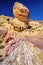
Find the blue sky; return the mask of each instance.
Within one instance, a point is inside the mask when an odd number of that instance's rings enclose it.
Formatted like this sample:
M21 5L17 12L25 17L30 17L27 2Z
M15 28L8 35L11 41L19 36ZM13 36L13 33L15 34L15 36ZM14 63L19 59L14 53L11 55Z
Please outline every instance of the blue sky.
M43 20L43 0L0 0L0 16L1 14L9 16L13 16L12 10L13 8L14 2L16 2L17 1L22 3L29 8L30 12L30 19L37 20Z

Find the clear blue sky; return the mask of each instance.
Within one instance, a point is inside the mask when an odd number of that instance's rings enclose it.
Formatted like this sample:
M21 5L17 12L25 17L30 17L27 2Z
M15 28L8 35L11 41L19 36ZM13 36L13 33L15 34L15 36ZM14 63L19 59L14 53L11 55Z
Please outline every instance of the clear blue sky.
M43 0L0 0L0 16L1 14L9 16L13 16L13 15L12 11L14 2L16 2L17 1L22 3L29 8L30 12L30 19L37 20L43 20Z

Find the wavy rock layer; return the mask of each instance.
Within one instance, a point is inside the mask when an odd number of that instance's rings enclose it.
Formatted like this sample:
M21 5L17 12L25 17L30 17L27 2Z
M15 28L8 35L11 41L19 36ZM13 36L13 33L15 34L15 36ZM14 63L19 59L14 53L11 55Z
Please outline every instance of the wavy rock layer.
M22 38L19 42L18 41L19 45L16 49L11 52L13 53L10 53L10 54L0 65L43 65L43 49L41 49L33 44L27 40L27 41L23 39Z

